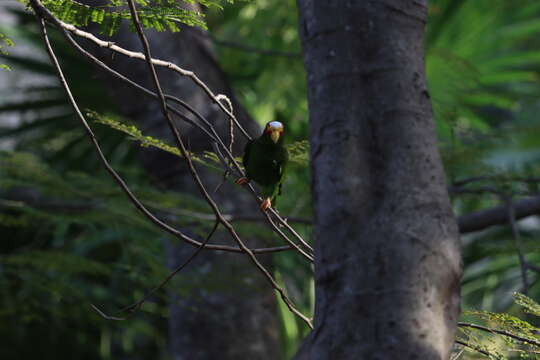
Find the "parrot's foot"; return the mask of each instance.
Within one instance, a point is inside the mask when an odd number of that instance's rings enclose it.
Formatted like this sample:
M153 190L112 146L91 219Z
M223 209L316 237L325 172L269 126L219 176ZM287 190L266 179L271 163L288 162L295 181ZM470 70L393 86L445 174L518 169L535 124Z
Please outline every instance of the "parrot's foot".
M260 208L262 211L266 211L267 209L271 207L271 199L269 198L267 198L263 200L260 206Z
M246 177L242 177L238 179L234 182L237 184L240 185L245 185L245 184L249 183L250 180Z

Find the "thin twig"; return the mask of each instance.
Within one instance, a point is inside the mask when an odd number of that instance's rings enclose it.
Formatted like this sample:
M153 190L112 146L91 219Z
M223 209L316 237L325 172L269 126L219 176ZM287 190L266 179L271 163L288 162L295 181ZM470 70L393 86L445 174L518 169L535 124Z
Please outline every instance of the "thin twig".
M512 197L508 196L506 200L507 207L508 211L508 216L514 240L515 246L517 251L520 264L522 279L524 290L524 294L527 295L528 293L529 286L527 270L527 262L523 250L523 245L521 239L519 230L516 223L516 219L515 210Z
M522 337L511 333L506 331L486 327L481 325L470 323L458 322L458 327L465 327L472 328L483 331L497 334L512 338L519 341L530 344L540 347L540 342L535 340Z
M461 234L466 233L480 231L495 225L509 224L508 209L505 203L501 205L467 214L463 215L458 218L458 223ZM540 212L540 194L537 193L532 197L525 198L518 201L514 201L515 215L516 220L532 215L539 214Z
M144 303L155 293L160 290L175 276L191 262L202 251L209 241L217 229L220 223L216 221L212 229L205 240L200 247L195 250L185 261L166 277L159 285L155 287L150 291L141 299L135 303L121 310L121 312L126 311L132 313L139 311Z
M43 10L48 10L41 5L37 0L30 0L31 5L38 16L41 32L46 49L60 81L77 116L81 122L95 149L100 160L106 169L123 190L134 205L139 210L152 222L166 231L178 237L195 246L201 246L201 242L195 240L160 220L151 213L138 199L131 191L124 181L109 164L101 149L97 139L79 108L72 94L49 40L42 15L44 14ZM204 248L209 249L234 252L244 252L242 248L220 245L209 245ZM285 247L254 249L253 253L269 253L291 249L287 246Z
M118 317L110 316L106 314L93 304L90 304L90 305L94 311L95 311L102 317L107 320L123 321L127 319L127 317Z
M35 11L39 10L41 15L46 18L58 27L71 44L80 52L102 68L141 91L150 96L157 97L157 94L143 87L112 69L89 53L77 44L65 30L69 30L74 34L90 40L100 46L123 50L118 52L122 54L144 60L145 56L139 53L142 56L130 56L131 52L110 43L99 39L93 35L80 30L71 25L66 24L55 18L48 10L35 0L31 0ZM212 125L199 113L188 104L177 98L165 94L167 99L173 101L182 106L193 114L208 127L212 134L209 134L207 130L199 126L184 115L168 105L167 108L183 119L196 126L208 135L222 147L233 167L229 165L229 169L234 169L243 177L243 172L232 154L222 141ZM282 218L272 209L269 211L277 218L278 222L290 231L306 249L313 250L305 242L299 234ZM288 247L277 247L275 248L263 249L263 251L255 251L255 253L264 253L276 251L283 251L289 249ZM241 252L241 249L233 248L238 250L232 250L222 246L215 247L214 245L208 245L207 249ZM289 242L288 238L272 223L268 221L273 230L281 236L285 241ZM249 188L253 196L258 199L256 192L250 185ZM192 245L199 246L199 242L192 243Z
M158 77L154 67L148 41L141 26L133 0L127 0L131 15L132 21L138 34L144 49L145 56L157 94L159 94L161 111L167 122L175 138L178 147L183 156L186 161L193 179L198 187L202 195L211 207L217 219L229 232L233 238L249 257L255 265L264 275L281 297L291 312L292 312L306 322L309 327L314 328L310 319L297 310L284 291L277 283L270 274L258 260L250 249L245 245L229 222L224 219L217 205L207 192L196 170L177 129L171 119L167 110L166 101L162 91Z
M219 221L218 223L217 220L214 226L208 235L205 240L197 250L193 252L189 258L166 277L159 285L155 287L151 290L141 299L135 303L120 310L120 312L129 312L129 315L125 317L117 317L111 316L106 314L95 305L91 304L91 306L99 315L108 320L112 320L121 321L125 320L131 317L141 309L143 304L155 293L160 290L175 276L193 260L203 249L207 244L215 232L219 225Z
M229 141L228 148L231 153L233 152L234 136L234 125L233 118L229 116ZM233 113L233 107L231 102L229 98L223 94L219 94L216 98L217 100L221 102L222 100L226 102L228 106L231 113Z
M188 77L206 93L213 102L217 104L226 115L233 119L234 123L247 139L252 139L247 132L238 121L235 116L222 102L218 101L217 96L212 91L194 72L183 69L171 62L152 58L151 61L153 65L167 68L172 70L183 76ZM127 50L116 45L115 43L101 40L92 34L81 30L70 24L68 24L58 20L61 27L71 32L80 37L88 39L102 47L107 48L115 52L122 54L131 58L146 60L145 55L141 53Z
M307 253L303 250L295 243L287 238L287 236L276 226L279 235L283 238L287 239L288 244L292 247L293 247L301 254L306 258L312 263L314 262L314 259L312 255ZM267 218L267 220L273 223L273 221L267 213L264 213Z
M303 239L292 227L288 226L287 222L285 220L284 222L288 227L289 231L295 235L301 244L310 254L307 254L285 235L274 222L267 212L262 211L264 218L257 217L256 219L265 220L271 225L275 232L294 248L311 262L313 262L313 248L306 243ZM226 171L233 171L234 169L226 162L216 144L214 147L215 152L220 160ZM278 220L283 220L274 210L270 208L269 210ZM240 172L241 176L243 174Z
M464 350L463 346L457 353L452 356L451 360L456 360L463 354Z
M493 355L486 351L476 346L469 344L466 342L462 340L457 340L456 338L455 343L456 343L473 350L478 352L482 354L491 358Z
M308 244L305 241L282 217L275 211L275 209L270 208L269 210L272 215L277 219L279 220L280 224L282 224L287 230L293 234L296 238L304 247L312 253L314 252L313 248ZM265 211L263 215L267 215Z
M246 52L269 56L276 56L294 59L301 59L301 55L300 53L285 51L270 49L264 49L253 46L240 43L215 37L206 33L202 33L198 32L197 35L199 35L210 38L215 45L221 46L230 48Z

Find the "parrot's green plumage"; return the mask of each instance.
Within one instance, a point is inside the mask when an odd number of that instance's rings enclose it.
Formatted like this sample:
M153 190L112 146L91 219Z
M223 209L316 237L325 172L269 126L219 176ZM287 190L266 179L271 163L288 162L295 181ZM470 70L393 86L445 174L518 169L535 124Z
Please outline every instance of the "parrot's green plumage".
M276 197L281 194L281 187L285 177L288 158L288 152L283 141L283 126L280 122L272 121L267 124L262 134L259 138L249 141L246 145L243 158L243 162L246 172L246 178L239 179L237 183L242 184L252 180L261 186L261 194L264 200L261 207L265 211L274 201L274 207L276 202Z

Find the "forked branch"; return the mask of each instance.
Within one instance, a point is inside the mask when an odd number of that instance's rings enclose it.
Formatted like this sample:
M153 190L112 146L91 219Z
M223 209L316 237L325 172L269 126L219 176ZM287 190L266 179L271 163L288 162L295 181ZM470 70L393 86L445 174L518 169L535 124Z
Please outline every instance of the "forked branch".
M65 31L65 28L81 36L81 31L70 25L62 23L57 19L37 0L29 0L37 15L46 48L62 85L77 116L83 125L101 161L107 170L127 195L134 205L147 217L158 226L192 244L199 247L193 255L181 268L174 272L161 284L149 293L152 294L163 286L204 248L229 251L242 252L246 254L279 294L291 312L295 314L312 327L311 320L296 309L294 305L272 276L256 258L255 253L273 252L290 248L288 247L252 250L247 247L236 232L234 228L221 212L219 208L207 191L197 171L181 137L168 111L176 112L167 103L167 98L172 99L186 108L190 108L180 100L165 95L161 89L154 65L169 67L185 76L192 78L220 107L229 116L231 123L229 141L229 147L225 145L213 127L204 118L203 122L209 127L206 133L212 141L219 145L237 171L242 174L242 170L232 155L231 150L233 140L232 131L233 122L247 135L234 117L230 104L224 105L220 95L214 95L211 91L194 73L181 69L174 64L152 59L149 45L137 16L135 5L132 0L128 0L133 22L144 48L145 54L129 52L111 43L107 43L106 47L113 49L131 57L136 57L147 62L156 91L153 92L133 82L117 72L111 71L115 76L129 83L145 93L158 99L163 114L175 139L178 148L187 164L193 179L203 196L214 212L216 223L213 231L203 243L197 241L165 223L153 215L137 198L131 191L123 180L110 165L104 155L94 134L77 104L74 98L50 43L45 26L45 18L60 27L72 45L96 63L105 65L82 49ZM219 223L223 225L238 245L238 248L218 245L206 245ZM312 255L305 252L287 238L272 220L269 215L265 213L268 221L277 233L284 238L300 253L309 260L313 261ZM274 211L273 215L297 237L301 239L297 233L282 219ZM126 310L137 311L150 294ZM94 306L96 311L106 318L117 320L122 318L110 317ZM91 34L82 32L85 37L97 42L101 41ZM302 239L301 244L307 249L312 250ZM252 194L256 195L252 188Z
M132 21L136 29L144 49L145 55L154 86L159 97L160 106L162 113L168 124L170 129L173 134L178 148L186 162L193 179L199 189L202 196L211 207L215 215L217 221L223 225L240 247L245 252L256 267L260 270L270 283L274 289L278 292L290 311L306 322L308 326L313 327L310 319L297 310L290 299L286 295L284 291L277 283L255 256L251 250L247 247L236 232L234 228L223 216L219 208L206 189L197 171L181 137L178 130L174 124L167 109L166 101L153 63L149 44L138 18L138 15L133 0L127 0L129 7Z

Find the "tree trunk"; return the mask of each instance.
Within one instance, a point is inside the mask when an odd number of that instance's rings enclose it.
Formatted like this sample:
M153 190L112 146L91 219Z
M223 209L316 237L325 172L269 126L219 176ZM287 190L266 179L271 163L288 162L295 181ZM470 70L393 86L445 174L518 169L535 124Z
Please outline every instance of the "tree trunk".
M279 325L274 292L265 278L254 269L253 265L245 255L204 251L178 276L177 289L170 289L170 305L169 332L171 359L177 360L230 359L279 359ZM234 97L227 80L215 59L208 39L201 30L185 26L180 33L158 33L154 31L146 31L153 57L173 62L186 69L194 71L216 94L225 94L232 100L237 118L252 135L259 132L258 125L253 121ZM160 110L158 101L144 96L136 90L114 80L110 87L123 114L142 129L144 133L174 142ZM223 139L228 139L228 120L203 92L188 79L166 69L157 68L164 92L178 97L191 105L215 125ZM141 152L141 159L149 175L164 188L200 195L182 159L157 150L144 148ZM222 179L222 174L211 173L197 166L209 191L225 213L248 214L256 210L258 206L246 191L235 185L224 184L218 194L212 191ZM107 50L96 49L111 66L153 90L146 63L119 56L111 57ZM209 139L198 130L176 118L181 134L190 150L197 152L211 149ZM172 270L182 263L196 249L181 242L167 242L166 250L167 264ZM129 31L121 31L114 41L119 45L132 50L142 50L136 34ZM211 242L234 244L228 234L219 230ZM235 153L239 156L247 139L236 131ZM271 265L271 256L264 255L260 260L267 266ZM261 246L261 241L247 238L249 246ZM183 228L188 233L193 229Z
M304 61L307 71L309 94L312 185L315 216L314 234L316 243L316 291L315 328L297 354L297 359L447 359L452 346L459 308L460 255L457 226L451 210L440 157L438 152L428 92L425 81L423 57L423 37L427 6L426 0L389 0L333 1L298 0Z

